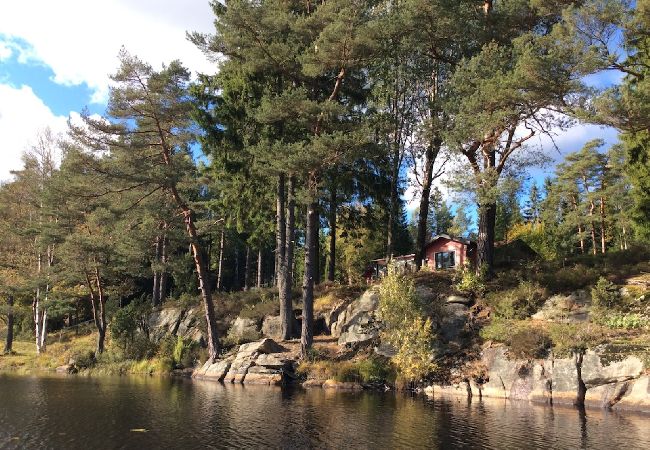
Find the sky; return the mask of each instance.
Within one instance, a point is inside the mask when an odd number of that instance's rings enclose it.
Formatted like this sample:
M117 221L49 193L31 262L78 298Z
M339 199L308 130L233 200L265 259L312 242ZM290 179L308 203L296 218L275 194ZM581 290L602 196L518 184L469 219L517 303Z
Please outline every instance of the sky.
M106 107L110 74L116 71L121 46L157 68L176 58L195 73L214 73L217 67L186 39L186 31L213 32L213 14L207 0L60 0L54 1L22 0L10 2L5 0L0 17L0 153L0 182L11 179L10 171L22 168L21 155L30 148L39 130L49 125L55 132L64 132L68 118L87 108L92 113L102 114ZM617 141L616 130L590 125L579 124L566 131L558 131L554 139L559 151L547 137L536 141L554 161L547 168L531 170L532 178L540 182L553 172L554 165L567 153L579 150L588 140L601 137L610 145ZM591 77L588 81L595 86L608 86L620 80L620 74L612 72ZM410 187L404 195L409 209L413 210L418 201L416 190ZM445 193L444 180L439 180L439 185Z
M39 130L48 126L56 132L65 132L68 117L87 109L92 113L101 114L105 111L109 85L109 75L118 69L118 53L123 46L131 53L158 68L164 63L177 59L195 73L214 73L217 67L186 39L186 31L213 32L213 14L207 0L105 0L101 1L75 0L21 0L3 2L0 23L0 182L11 179L10 171L22 168L21 155L32 145Z

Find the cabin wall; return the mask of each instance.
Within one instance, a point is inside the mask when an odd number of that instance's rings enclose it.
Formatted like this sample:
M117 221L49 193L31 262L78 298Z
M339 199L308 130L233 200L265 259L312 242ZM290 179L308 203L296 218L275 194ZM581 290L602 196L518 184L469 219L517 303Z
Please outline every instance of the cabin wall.
M435 241L426 248L426 252L427 264L432 271L436 271L435 264L435 253L442 252L448 252L455 251L455 268L463 267L466 261L467 245L454 241L442 238Z

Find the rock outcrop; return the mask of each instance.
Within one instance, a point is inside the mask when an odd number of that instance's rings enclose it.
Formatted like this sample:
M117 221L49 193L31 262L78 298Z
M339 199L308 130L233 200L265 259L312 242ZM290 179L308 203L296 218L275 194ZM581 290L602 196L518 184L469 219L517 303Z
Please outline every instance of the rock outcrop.
M199 325L202 323L203 318L201 309L198 305L189 309L185 309L178 307L167 307L153 311L149 316L147 323L149 330L150 339L154 342L159 342L166 336L179 336L197 342L201 342L205 339L204 334Z
M330 329L332 336L338 337L338 344L341 345L365 342L375 339L379 336L379 331L376 322L375 315L379 302L379 294L376 286L366 290L362 296L335 313L336 320L330 323ZM334 318L334 311L332 315Z
M567 358L549 358L541 360L516 360L508 359L505 346L483 349L482 362L486 371L479 384L476 380L466 380L450 385L434 385L426 388L425 392L430 395L455 395L500 398L559 404L583 404L587 406L617 409L629 409L650 412L650 377L644 374L644 364L638 357L629 355L610 362L603 357L604 349L589 350L583 354Z
M589 293L584 290L579 290L567 295L555 295L547 299L542 306L532 317L532 319L541 320L567 322L583 322L587 320L590 311L591 299Z
M279 385L285 382L288 375L293 373L295 361L295 356L271 339L265 338L258 341L240 345L236 354L230 355L213 363L208 362L194 372L193 378L202 379L207 379L229 383Z

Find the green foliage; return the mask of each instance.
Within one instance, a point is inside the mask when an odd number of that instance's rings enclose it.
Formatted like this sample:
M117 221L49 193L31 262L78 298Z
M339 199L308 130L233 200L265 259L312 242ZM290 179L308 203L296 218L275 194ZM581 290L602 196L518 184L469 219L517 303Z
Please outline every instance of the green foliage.
M482 327L479 333L481 337L484 341L492 341L505 343L513 333L513 321L496 317L494 317L487 326Z
M577 352L581 352L605 342L607 338L599 327L588 323L567 324L561 323L551 323L548 328L549 335L553 344L553 352L560 357L565 357Z
M521 281L517 287L503 291L491 292L487 297L488 304L492 307L496 316L505 319L524 319L535 313L543 303L547 297L546 290L536 283L529 281Z
M609 328L630 330L635 329L650 329L650 318L644 314L636 313L609 312L595 315L592 315L596 322Z
M390 266L388 275L384 277L379 287L380 303L378 311L378 316L382 324L381 337L382 341L394 347L397 352L393 359L394 364L402 377L408 380L418 380L435 370L436 366L432 359L432 348L434 337L431 320L425 317L423 305L416 292L413 280L397 273L395 269Z
M592 304L595 308L604 309L614 309L621 306L622 297L617 287L612 283L603 277L600 277L591 291L592 300Z
M396 378L396 374L394 366L387 359L374 356L368 358L351 361L338 361L318 359L310 360L304 360L299 366L297 370L298 375L304 376L310 379L323 380L331 379L340 382L373 383L380 383L384 382L393 383Z
M506 341L509 347L509 353L516 358L525 359L537 359L546 357L548 352L553 344L548 333L541 329L533 327L525 327L513 333L511 332Z
M71 358L74 362L75 366L81 369L88 369L93 367L96 363L95 352L91 350L84 351L73 354Z
M478 275L475 271L468 267L464 267L456 272L454 275L455 283L455 288L459 291L465 294L477 297L482 297L485 293L486 289L485 278L485 270Z
M582 264L577 264L572 266L560 268L556 270L549 270L542 274L542 284L548 288L552 292L568 292L583 288L595 282L598 276L599 272L593 268L588 267Z
M172 359L175 365L175 366L186 367L194 367L197 357L198 343L192 340L184 339L180 336L178 336L172 352Z

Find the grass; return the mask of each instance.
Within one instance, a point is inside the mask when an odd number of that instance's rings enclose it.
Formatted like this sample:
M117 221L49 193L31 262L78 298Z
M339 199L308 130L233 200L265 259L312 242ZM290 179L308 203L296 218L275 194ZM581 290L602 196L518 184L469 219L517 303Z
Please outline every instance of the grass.
M58 367L67 364L71 359L78 359L93 352L96 344L96 333L92 332L77 336L71 331L57 332L49 335L47 348L45 353L37 355L34 341L17 340L13 342L13 354L0 355L0 371L9 371L26 374L41 371L52 371ZM120 353L108 339L106 351L93 366L83 369L82 373L97 375L120 374L165 374L170 372L172 368L172 360L168 357L156 355L152 358L139 361L125 360L120 357Z
M347 361L325 360L302 361L297 370L297 373L305 378L325 381L329 379L339 382L374 383L386 383L394 384L396 377L396 370L386 358L371 356Z

